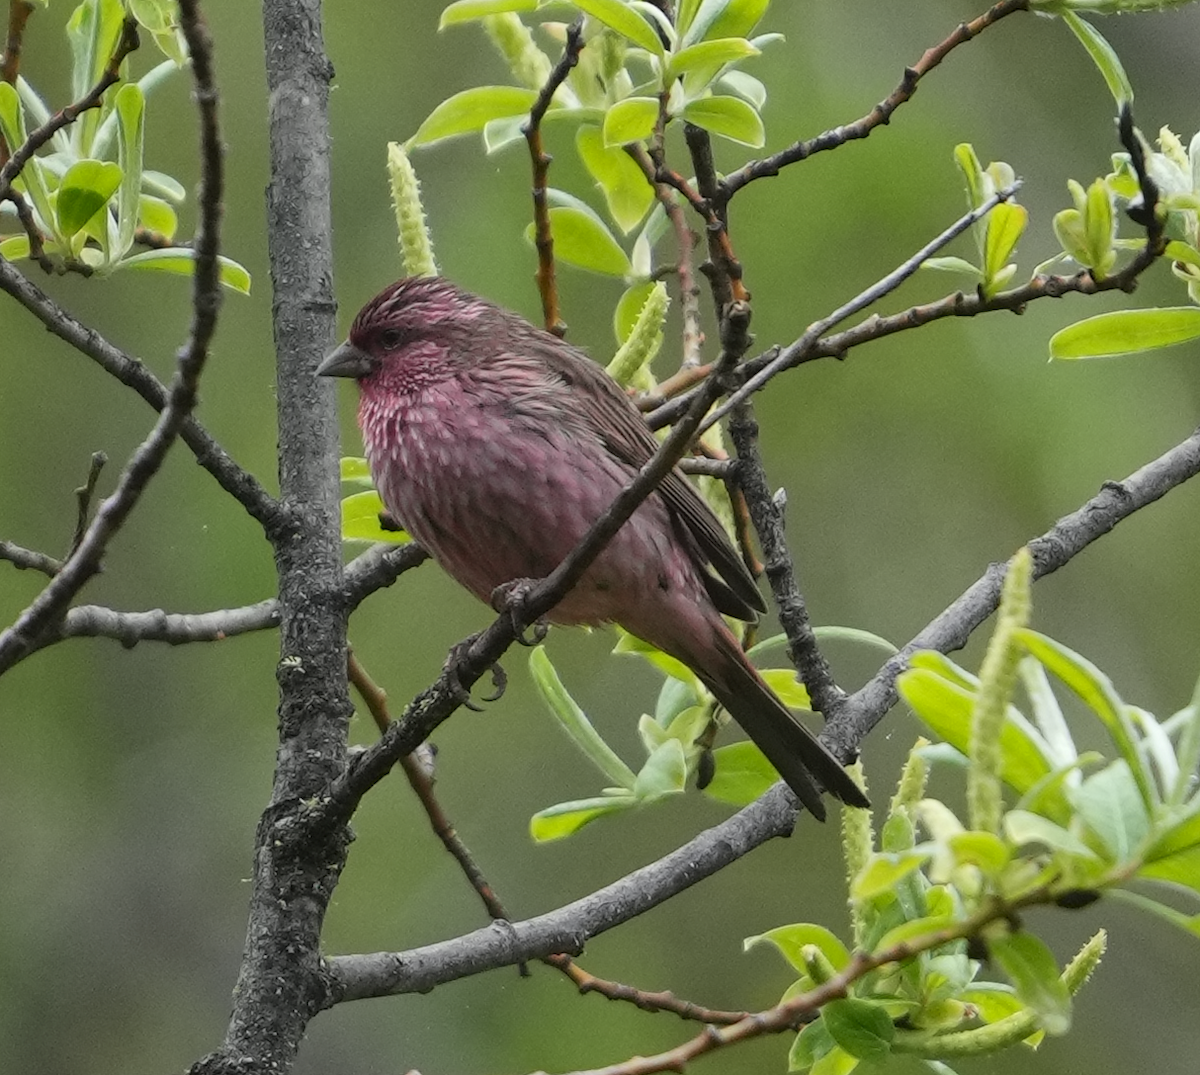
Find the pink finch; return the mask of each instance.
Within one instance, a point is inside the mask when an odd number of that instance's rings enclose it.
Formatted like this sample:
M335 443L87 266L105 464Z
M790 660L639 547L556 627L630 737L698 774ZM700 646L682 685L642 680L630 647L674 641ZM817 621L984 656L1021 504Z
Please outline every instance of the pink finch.
M347 341L328 356L318 373L358 379L360 390L358 417L375 483L385 506L452 577L485 602L506 582L544 578L563 560L657 448L657 442L623 391L584 354L522 319L438 278L408 278L385 289L358 313ZM845 803L866 807L867 799L834 757L793 717L756 672L720 614L751 621L766 607L752 579L709 507L678 470L644 501L548 618L558 624L617 624L689 666L745 730L814 816L825 816L816 781Z

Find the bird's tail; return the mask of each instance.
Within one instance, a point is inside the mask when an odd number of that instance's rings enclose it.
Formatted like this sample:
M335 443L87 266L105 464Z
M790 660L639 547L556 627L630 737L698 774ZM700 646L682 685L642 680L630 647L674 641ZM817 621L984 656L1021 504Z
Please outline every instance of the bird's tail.
M798 722L762 679L724 622L713 625L717 660L709 659L692 665L708 687L764 754L808 810L821 821L826 814L820 793L821 787L847 805L868 808L869 803L864 793L838 761L810 731Z

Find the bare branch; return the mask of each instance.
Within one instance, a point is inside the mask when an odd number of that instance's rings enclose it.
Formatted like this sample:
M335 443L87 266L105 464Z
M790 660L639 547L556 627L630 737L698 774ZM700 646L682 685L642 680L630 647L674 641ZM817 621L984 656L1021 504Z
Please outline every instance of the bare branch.
M0 559L9 561L21 570L35 570L52 578L62 569L63 563L49 555L25 548L9 541L0 541Z

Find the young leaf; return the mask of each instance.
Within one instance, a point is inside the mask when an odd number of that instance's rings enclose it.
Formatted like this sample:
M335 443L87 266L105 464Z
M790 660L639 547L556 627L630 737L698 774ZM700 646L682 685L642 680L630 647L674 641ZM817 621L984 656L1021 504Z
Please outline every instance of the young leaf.
M1020 999L1037 1013L1042 1026L1050 1035L1062 1035L1069 1029L1071 1018L1071 999L1066 984L1061 980L1058 967L1052 953L1040 939L1023 931L988 938L989 953L1003 969L1013 984Z
M402 544L412 540L404 530L384 530L379 515L386 510L378 493L374 488L342 498L341 507L341 533L343 540L351 540Z
M77 162L68 169L59 186L55 206L59 234L69 239L82 229L105 206L121 184L122 174L120 167L112 162L86 159Z
M780 779L779 774L753 742L746 740L719 747L713 753L715 772L713 778L702 791L709 797L739 808L756 800Z
M739 98L727 96L714 96L692 101L683 108L682 117L687 121L712 132L753 148L760 148L765 142L765 131L759 114L750 104Z
M195 252L189 248L170 248L159 250L150 250L121 259L112 268L158 271L184 275L193 275L195 267ZM244 267L231 259L221 256L218 259L219 280L222 285L241 294L250 294L251 276Z
M637 780L636 776L599 735L585 714L566 690L549 659L544 646L537 646L530 652L529 665L535 684L547 706L571 738L608 779L622 788L633 789Z
M444 9L439 21L438 30L442 31L448 27L480 19L490 15L512 12L534 11L538 5L538 0L457 0Z
M538 94L533 90L510 86L483 86L461 91L439 104L420 126L405 146L409 148L480 130L491 120L528 113Z
M668 81L698 68L707 67L718 69L725 64L760 54L760 50L744 38L723 38L715 40L707 40L685 48L673 55L668 64Z
M139 221L144 137L144 97L140 88L135 84L125 84L115 95L115 110L119 124L118 160L122 173L122 178L117 208L118 233L116 249L112 252L115 258L122 258L133 245L135 230Z
M658 120L659 104L657 98L632 96L618 102L605 113L603 128L604 144L609 147L618 147L645 139L651 135Z
M683 746L678 739L671 738L665 741L654 750L637 775L633 790L639 802L651 802L666 796L682 793L686 788L687 768Z
M1078 788L1067 790L1068 797L1090 829L1096 834L1117 864L1131 861L1149 831L1149 818L1128 764L1124 759L1118 759L1106 768L1090 776Z
M836 971L843 970L850 961L850 952L842 941L826 927L810 923L799 923L775 928L762 934L744 938L742 951L747 951L760 944L768 944L776 948L795 970L806 973L807 963L803 949L810 945L818 948Z
M635 44L658 56L663 56L663 45L655 29L629 6L619 0L574 0L575 6L630 40Z
M1059 331L1050 339L1050 359L1080 359L1130 354L1168 347L1200 338L1200 307L1176 307L1167 308L1115 311L1087 318Z
M655 199L654 189L640 168L624 150L607 145L599 126L584 125L579 128L575 142L581 158L603 193L611 216L626 235L642 221Z
M538 812L530 819L530 835L536 842L549 842L570 836L587 824L601 817L625 811L638 805L638 800L631 794L590 798L561 803Z
M629 259L609 230L595 214L573 206L558 206L549 210L556 259L586 270L622 278L630 271ZM535 231L532 222L526 229L526 240L533 242Z
M1134 96L1132 87L1116 52L1096 28L1069 10L1060 13L1063 20L1087 51L1102 75L1119 109L1132 102Z

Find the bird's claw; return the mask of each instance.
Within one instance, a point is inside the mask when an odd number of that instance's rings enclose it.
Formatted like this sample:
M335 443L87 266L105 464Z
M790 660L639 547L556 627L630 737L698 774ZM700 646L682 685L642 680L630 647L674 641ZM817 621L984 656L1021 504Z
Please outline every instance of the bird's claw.
M525 605L529 595L537 583L534 579L522 578L509 581L498 586L492 591L490 602L494 610L501 614L507 612L511 618L516 639L522 646L531 647L541 644L548 632L548 625L542 617L529 622L525 612Z
M443 667L448 676L448 686L458 704L475 712L483 712L483 707L475 703L471 696L470 689L462 681L461 668L468 658L470 649L476 638L471 638L454 644L451 648ZM502 698L507 686L507 676L500 663L494 663L491 667L491 678L494 689L493 693L482 698L483 702L493 702Z

